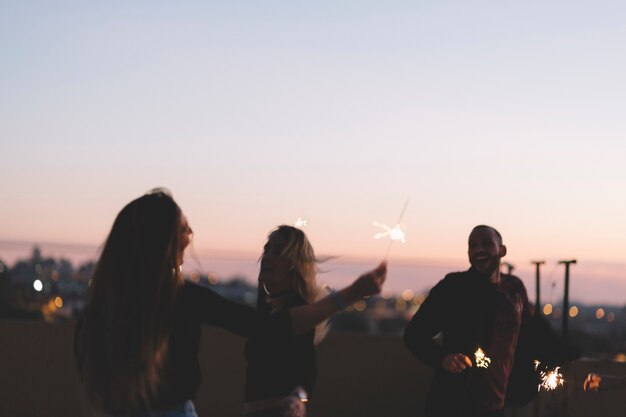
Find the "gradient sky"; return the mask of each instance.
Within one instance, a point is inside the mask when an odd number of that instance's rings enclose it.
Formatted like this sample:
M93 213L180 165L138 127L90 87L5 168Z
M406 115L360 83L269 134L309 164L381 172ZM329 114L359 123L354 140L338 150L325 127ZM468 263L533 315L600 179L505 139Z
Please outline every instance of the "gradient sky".
M307 231L318 252L350 258L378 259L384 256L388 242L374 241L372 221L394 224L407 197L411 199L404 217L408 243L394 245L389 259L465 261L467 233L478 222L493 225L503 233L511 262L527 266L532 259L578 258L579 264L614 271L611 279L626 288L626 86L625 75L626 4L622 1L530 1L511 5L487 1L359 1L335 2L111 2L103 3L27 1L0 4L0 133L2 161L0 165L0 240L65 242L96 245L102 242L121 206L156 185L169 187L194 227L197 251L210 254L258 253L269 228L302 217L309 220Z

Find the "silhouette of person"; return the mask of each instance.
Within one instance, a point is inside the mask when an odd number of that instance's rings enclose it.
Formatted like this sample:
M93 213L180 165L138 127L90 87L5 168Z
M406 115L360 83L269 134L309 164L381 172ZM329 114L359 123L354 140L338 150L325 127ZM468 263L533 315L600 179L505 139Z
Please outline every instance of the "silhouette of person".
M520 279L500 272L501 259L508 252L500 234L494 227L479 225L471 231L468 241L468 256L471 267L468 271L449 274L434 287L418 310L405 330L404 337L405 345L413 355L435 369L434 375L426 405L426 415L431 416L503 416L508 380L513 364L517 340L521 324L530 314L526 290ZM479 347L490 361L480 362L477 354ZM441 344L432 339L439 334L443 337Z
M306 413L305 405L314 386L317 377L315 343L324 336L326 328L323 324L301 334L288 336L262 331L249 338L246 344L245 355L248 362L245 395L244 414L248 417L303 417ZM282 225L270 232L260 260L258 309L273 315L283 313L297 307L313 303L324 295L316 281L317 267L318 260L310 243L303 231L292 226ZM359 299L345 293L331 293L338 306L343 308ZM375 271L376 274L384 274L385 266L383 262Z

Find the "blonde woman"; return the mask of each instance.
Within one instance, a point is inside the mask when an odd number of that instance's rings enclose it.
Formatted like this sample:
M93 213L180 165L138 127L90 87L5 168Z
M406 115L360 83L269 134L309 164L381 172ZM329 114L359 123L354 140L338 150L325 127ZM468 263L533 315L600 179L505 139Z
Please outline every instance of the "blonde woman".
M323 299L316 303L291 310L287 313L270 315L225 299L208 289L183 280L181 269L185 249L191 240L192 232L184 214L166 190L157 190L131 201L118 215L103 248L91 281L84 316L77 325L75 339L75 352L78 368L87 395L94 406L110 416L197 417L193 403L200 381L200 367L197 359L202 324L214 325L246 337L255 335L259 328L276 335L295 335L309 330L340 309L332 299ZM351 301L380 291L386 272L382 267L360 277L341 293Z
M248 364L246 378L244 414L248 417L282 417L303 416L307 413L305 405L317 379L315 344L325 334L325 327L323 323L316 328L296 335L274 332L269 328L249 338L246 344L245 353ZM316 281L317 266L318 260L311 245L302 230L290 226L282 225L269 234L260 262L258 310L275 316L315 303L322 295ZM331 297L340 309L357 300L340 293L332 293ZM384 273L385 267L382 263L376 273Z

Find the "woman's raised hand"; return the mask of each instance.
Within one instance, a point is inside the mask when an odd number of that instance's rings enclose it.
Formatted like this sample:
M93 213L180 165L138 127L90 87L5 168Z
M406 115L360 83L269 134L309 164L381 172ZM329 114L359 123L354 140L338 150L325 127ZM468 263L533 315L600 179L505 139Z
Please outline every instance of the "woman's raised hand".
M386 279L387 267L386 261L382 261L375 269L365 273L355 280L351 287L351 289L357 298L361 298L377 294L381 292L383 284Z

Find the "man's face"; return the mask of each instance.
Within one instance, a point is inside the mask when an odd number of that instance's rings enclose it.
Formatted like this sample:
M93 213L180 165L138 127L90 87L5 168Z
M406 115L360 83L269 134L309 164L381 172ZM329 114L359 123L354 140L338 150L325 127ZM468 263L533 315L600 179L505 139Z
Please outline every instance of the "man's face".
M482 275L488 276L499 270L501 258L506 254L506 249L501 243L497 235L492 229L486 228L480 228L473 231L470 235L468 242L468 255L471 266Z

